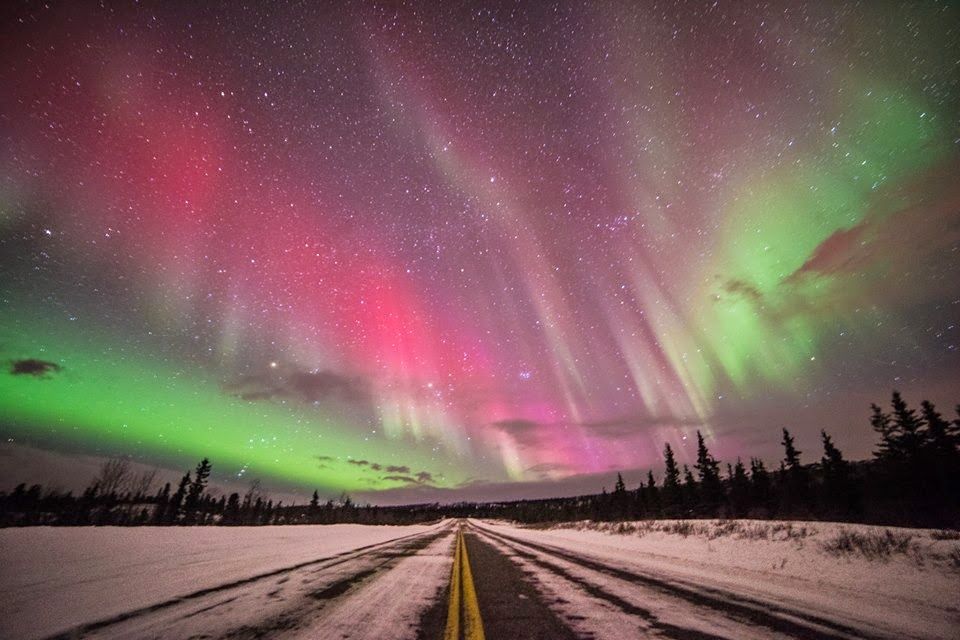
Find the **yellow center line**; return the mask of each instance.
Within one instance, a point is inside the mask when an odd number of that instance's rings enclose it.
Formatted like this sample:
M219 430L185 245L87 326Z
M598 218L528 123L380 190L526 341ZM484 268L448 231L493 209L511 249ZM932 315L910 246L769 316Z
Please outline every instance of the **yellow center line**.
M451 575L449 604L448 609L447 620L444 635L444 640L459 640L460 586L460 558L461 534L458 529L456 541L453 565Z
M485 640L485 636L477 598L462 529L457 532L456 545L453 566L451 574L451 585L446 628L444 634L444 640L459 640L460 634L460 622L461 606L464 620L464 640Z

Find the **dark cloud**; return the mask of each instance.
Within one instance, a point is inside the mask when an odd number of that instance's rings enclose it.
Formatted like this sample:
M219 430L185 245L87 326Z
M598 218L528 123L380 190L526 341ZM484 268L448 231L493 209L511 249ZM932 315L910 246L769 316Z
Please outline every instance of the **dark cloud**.
M292 399L309 404L314 404L334 400L356 405L363 405L369 402L370 395L366 384L361 378L346 376L330 371L308 371L296 370L245 376L241 377L226 384L224 388L227 393L248 401L267 401L277 399Z
M363 459L357 460L359 459L349 459L346 461L350 464L358 466L369 466L371 463L367 460Z
M382 480L403 482L411 484L416 484L417 482L413 477L402 475L386 475L388 476L383 476Z
M528 419L507 419L491 423L491 426L510 436L520 447L536 447L539 443L539 435L542 424Z
M425 471L420 471L413 475L405 474L397 474L387 475L382 477L382 480L402 482L413 485L432 485L434 481L432 473ZM408 469L408 467L403 467L401 468Z
M390 465L386 466L387 473L406 474L410 474L410 468L405 465Z
M302 400L306 402L317 402L333 396L352 403L360 403L368 399L368 392L364 383L359 378L347 377L328 371L301 371L292 373L285 377L287 388Z
M53 362L31 358L27 359L14 360L11 364L9 372L12 375L25 375L37 378L47 378L52 374L60 372L63 367Z
M562 476L569 475L576 470L567 465L560 463L542 463L533 466L526 469L525 472L534 475L540 480L547 480L555 477L559 475Z
M540 425L540 423L526 419L509 419L493 422L493 426L506 432L510 432L514 433L521 432L528 432L532 430L536 430Z
M721 289L726 293L732 296L746 299L754 302L758 302L762 300L762 294L757 287L747 281L740 279L729 279L721 283Z
M650 429L664 427L702 427L704 422L695 418L679 418L671 416L653 416L637 414L599 421L591 421L579 423L580 426L588 430L590 434L598 437L614 439L643 435Z
M322 461L332 461L334 458L332 456L322 455L319 455L315 456L317 460Z

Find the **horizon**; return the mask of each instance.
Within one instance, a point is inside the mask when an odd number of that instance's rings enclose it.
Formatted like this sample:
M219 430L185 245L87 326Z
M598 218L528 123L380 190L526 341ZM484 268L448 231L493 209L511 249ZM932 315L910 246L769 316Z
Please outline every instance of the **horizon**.
M718 460L780 459L779 429L790 428L807 463L820 459L819 432L824 428L849 460L869 459L876 440L868 412L897 388L914 408L927 398L952 419L960 385L960 140L955 7L835 7L803 2L784 9L717 6L700 10L570 4L521 8L498 2L486 8L277 7L236 12L220 6L8 6L1 10L0 208L0 491L22 482L81 489L109 457L122 456L174 483L203 456L213 461L212 486L240 492L255 478L273 496L348 495L369 504L398 504L408 496L472 496L477 503L565 496L621 472L631 487L662 465L663 446L670 443L681 466L695 462L698 431Z

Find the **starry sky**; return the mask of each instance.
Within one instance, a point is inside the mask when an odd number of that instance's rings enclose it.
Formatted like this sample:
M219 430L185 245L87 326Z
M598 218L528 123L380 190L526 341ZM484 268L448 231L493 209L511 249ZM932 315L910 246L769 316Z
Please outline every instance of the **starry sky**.
M638 481L669 441L683 463L693 459L698 429L719 458L779 457L779 429L788 426L811 461L824 427L851 458L870 455L869 405L898 387L912 402L926 396L948 408L960 399L960 8L949 3L710 2L379 3L5 3L0 20L0 455L13 460L128 455L145 464L180 470L209 455L219 481L336 494L343 489L376 502L467 497L485 499L599 490L617 469Z

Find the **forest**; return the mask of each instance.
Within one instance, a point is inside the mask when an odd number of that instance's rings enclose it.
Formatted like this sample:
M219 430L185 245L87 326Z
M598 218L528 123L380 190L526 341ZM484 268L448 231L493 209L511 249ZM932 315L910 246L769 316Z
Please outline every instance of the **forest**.
M432 521L447 517L501 518L524 523L546 523L589 519L607 521L664 518L734 518L824 520L891 525L960 528L960 404L955 419L945 418L932 403L923 400L919 409L911 408L895 390L888 410L872 404L869 422L878 438L871 460L848 461L826 431L820 431L821 450L817 459L805 463L788 428L780 430L783 457L772 470L759 457L722 463L712 455L701 433L697 431L697 459L693 467L679 465L669 443L663 449L663 470L658 479L652 469L636 488L628 488L618 473L611 490L585 496L501 502L380 506L355 504L347 494L323 501L315 490L309 503L300 505L273 501L254 480L247 492L216 496L208 488L212 462L204 458L174 486L167 482L155 492L156 471L136 473L127 458L113 458L104 462L95 480L79 495L22 483L9 492L0 492L0 526L155 525L171 526L208 525L234 526L350 523L373 524L405 524Z

